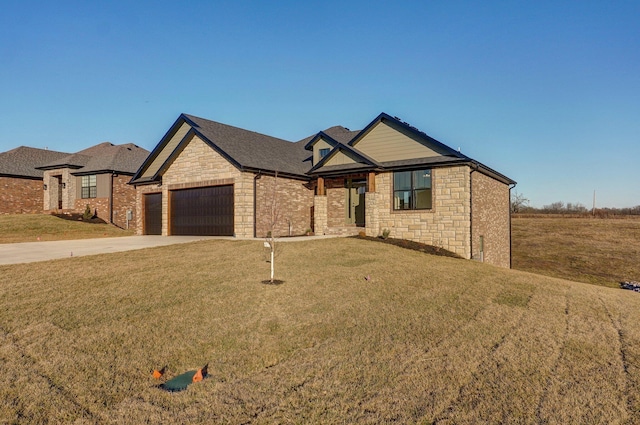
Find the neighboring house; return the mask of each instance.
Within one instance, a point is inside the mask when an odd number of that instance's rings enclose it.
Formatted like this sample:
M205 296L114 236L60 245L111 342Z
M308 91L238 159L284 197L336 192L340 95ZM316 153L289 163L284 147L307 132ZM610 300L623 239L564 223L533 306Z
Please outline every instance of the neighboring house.
M43 199L43 171L35 168L35 166L60 159L70 154L66 153L21 146L9 151L0 153L0 214L42 213Z
M128 227L130 222L135 222L135 189L126 184L150 152L131 143L120 145L104 142L73 154L68 154L39 164L34 168L43 173L41 189L44 189L40 211L49 212L70 212L83 213L88 205L93 213L103 220L123 228Z
M273 211L277 212L276 236L304 234L310 228L317 234L356 234L363 231L369 236L378 236L388 229L390 237L407 239L443 247L468 259L472 258L510 268L510 188L516 184L513 180L450 148L398 119L382 113L361 131L352 131L340 126L330 128L297 142L290 142L242 129L184 114L179 117L136 173L130 183L137 188L137 230L139 234L182 235L186 234L231 235L238 237L264 237L273 227Z

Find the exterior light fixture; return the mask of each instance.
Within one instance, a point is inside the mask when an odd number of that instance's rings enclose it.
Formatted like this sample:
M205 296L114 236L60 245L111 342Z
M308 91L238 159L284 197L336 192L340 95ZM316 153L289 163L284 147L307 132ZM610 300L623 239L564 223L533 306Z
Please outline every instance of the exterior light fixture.
M43 187L44 190L47 190L47 184L44 184Z
M65 189L66 187L66 183L63 182L62 184L62 188Z

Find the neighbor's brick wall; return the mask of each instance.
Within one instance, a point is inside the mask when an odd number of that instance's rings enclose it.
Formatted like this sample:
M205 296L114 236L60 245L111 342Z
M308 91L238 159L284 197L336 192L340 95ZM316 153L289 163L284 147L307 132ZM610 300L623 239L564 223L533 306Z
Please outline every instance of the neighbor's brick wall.
M477 171L471 174L472 184L472 234L473 258L479 259L480 243L480 236L484 236L484 262L509 268L511 255L510 246L510 209L509 186Z
M42 180L27 179L10 177L0 177L0 214L38 213L43 212L43 184Z
M113 204L113 209L112 220L115 225L122 228L127 228L127 216L126 214L128 210L132 211L133 219L129 223L130 228L134 226L136 221L136 189L132 186L127 184L131 179L131 175L120 175L113 177L113 186L112 190Z
M138 186L136 196L136 233L142 233L143 213L142 194L161 191L163 195L163 235L167 235L169 231L168 224L168 206L169 191L182 188L230 184L234 184L234 228L236 237L253 237L253 174L241 172L195 135L166 171L163 176L163 182L160 188L157 184L145 186Z
M432 169L433 208L429 210L415 211L393 211L393 172L376 174L376 187L375 196L368 195L366 207L369 211L372 197L377 207L377 226L373 223L367 224L366 228L368 236L377 236L385 229L390 229L390 237L411 240L438 246L456 253L467 259L471 258L470 235L470 169L466 166L452 167ZM367 213L367 219L370 219L370 213Z
M101 197L99 198L85 198L75 199L74 209L65 209L65 211L70 211L82 214L85 212L87 204L91 209L92 214L94 214L98 217L106 222L109 222L109 197Z
M311 208L313 204L314 193L308 182L286 178L262 175L256 182L256 236L265 237L270 229L271 223L271 208L273 204L275 186L276 209L278 213L278 219L275 227L274 236L288 236L290 231L292 235L301 235L311 228Z

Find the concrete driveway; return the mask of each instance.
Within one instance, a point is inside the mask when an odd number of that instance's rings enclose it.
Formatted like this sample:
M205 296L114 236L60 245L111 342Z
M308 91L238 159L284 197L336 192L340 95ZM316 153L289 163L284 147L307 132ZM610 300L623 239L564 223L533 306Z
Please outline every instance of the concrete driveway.
M238 239L231 237L199 236L137 236L59 241L12 243L14 244L0 244L0 265L25 263L80 256L92 255L125 251L177 244L210 239L245 240L260 240L264 242L264 238L256 238ZM304 240L314 240L341 237L333 235L322 235L320 236L308 236L277 238L277 242L294 242Z
M118 252L162 246L216 238L203 236L173 236L169 237L157 236L132 236L124 237L57 241L37 242L30 242L7 244L0 244L0 265L34 262L63 258Z

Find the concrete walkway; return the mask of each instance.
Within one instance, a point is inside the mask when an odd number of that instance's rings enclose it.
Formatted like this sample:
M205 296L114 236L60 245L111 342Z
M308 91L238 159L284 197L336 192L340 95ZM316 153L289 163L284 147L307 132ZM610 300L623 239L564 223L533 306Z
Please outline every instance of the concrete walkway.
M265 240L261 238L241 239L230 237L193 236L137 236L59 241L35 242L30 242L7 244L0 244L0 265L26 263L72 257L127 251L162 246L212 239L241 240ZM336 236L322 236L279 238L277 242L291 242L335 237Z

